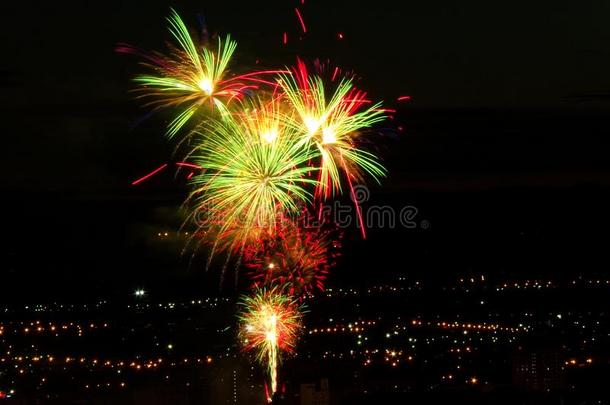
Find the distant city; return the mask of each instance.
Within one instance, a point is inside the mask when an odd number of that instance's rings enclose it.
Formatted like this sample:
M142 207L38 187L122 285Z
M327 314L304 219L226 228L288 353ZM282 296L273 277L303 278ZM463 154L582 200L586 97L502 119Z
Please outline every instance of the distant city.
M369 403L378 399L390 403L429 403L429 398L458 403L539 403L588 404L609 403L604 376L610 375L610 321L606 298L610 288L610 279L583 276L568 280L534 279L493 280L487 274L468 274L450 283L429 285L406 274L384 284L365 287L330 288L304 300L311 310L306 315L298 355L285 359L277 403L296 404ZM3 320L0 326L0 398L15 403L95 403L140 404L162 403L265 404L264 376L237 347L233 319L234 299L221 297L196 297L186 300L157 302L146 288L136 287L123 301L102 299L76 303L57 302L2 305Z

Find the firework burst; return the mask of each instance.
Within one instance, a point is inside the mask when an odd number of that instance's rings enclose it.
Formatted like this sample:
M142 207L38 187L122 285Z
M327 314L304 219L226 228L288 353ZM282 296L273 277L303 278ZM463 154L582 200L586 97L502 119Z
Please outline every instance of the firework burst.
M151 70L151 74L137 76L134 80L140 85L142 96L150 100L149 104L157 108L168 107L176 107L178 112L168 125L166 134L172 138L202 108L209 114L219 113L223 116L229 114L229 106L232 101L243 98L247 91L256 89L262 84L274 86L272 82L262 79L264 75L274 74L282 71L260 71L229 77L228 66L237 46L228 34L224 40L219 37L215 49L198 45L191 35L179 15L172 9L168 18L169 30L176 42L170 46L170 53L166 55L157 52L146 53L127 45L121 45L116 49L120 52L141 54L147 62L143 64Z
M241 297L240 305L242 310L239 316L240 325L239 332L239 339L245 350L253 353L256 359L267 368L270 380L271 396L277 391L277 372L282 352L292 353L302 327L302 307L292 298L279 292L275 289L267 290L261 289L255 291L252 296Z
M361 131L386 118L380 103L372 105L366 98L366 93L355 88L351 78L341 78L329 97L324 81L320 76L308 74L306 65L298 59L297 67L292 70L292 74L279 74L278 83L289 103L296 112L296 120L289 121L303 134L303 141L315 145L321 157L318 187L315 194L326 199L336 193L340 193L342 189L340 172L342 171L351 187L352 179L361 180L365 172L377 181L385 175L385 170L375 155L361 148Z
M300 203L306 203L310 198L309 186L315 187L317 180L311 177L312 168L307 164L316 154L309 148L305 148L299 141L300 135L295 129L281 124L276 115L279 107L259 102L243 106L241 113L232 115L222 120L215 120L206 125L199 134L200 140L192 155L193 161L204 170L192 178L194 190L191 196L196 206L195 212L205 212L210 219L200 224L203 228L210 224L219 225L218 235L232 235L228 245L234 247L245 244L249 235L262 229L272 232L275 228L279 215L298 211Z
M292 223L286 223L276 229L273 234L268 234L257 243L251 244L245 253L244 260L246 267L250 269L254 287L275 287L280 289L284 292L299 299L316 289L322 291L324 290L324 281L338 254L336 250L339 246L338 240L334 240L330 237L330 233L317 228L302 228Z

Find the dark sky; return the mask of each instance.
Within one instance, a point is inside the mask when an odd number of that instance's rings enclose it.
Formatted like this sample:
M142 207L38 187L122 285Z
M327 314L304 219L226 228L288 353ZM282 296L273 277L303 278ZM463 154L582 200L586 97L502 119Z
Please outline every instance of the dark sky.
M380 1L372 2L307 0L302 9L309 33L297 42L300 28L294 12L295 0L261 2L199 1L106 1L68 2L6 1L0 14L0 105L3 115L3 144L0 171L9 241L2 250L10 265L4 266L18 285L40 277L40 286L50 280L112 283L118 276L145 280L155 257L142 259L152 248L136 237L145 229L154 230L166 221L163 213L180 202L185 189L169 173L138 189L128 186L133 179L168 160L173 148L163 137L163 116L140 120L147 114L130 95L131 77L140 71L136 59L113 52L118 41L161 51L168 36L164 19L172 5L192 27L197 27L197 15L204 13L210 33L230 33L238 40L237 64L248 68L258 58L264 66L274 67L292 63L295 56L327 58L360 74L359 85L388 106L398 108L397 121L406 129L397 137L386 137L379 147L392 174L378 195L382 202L419 203L427 219L440 221L439 240L428 236L380 235L369 254L398 259L383 250L387 240L421 243L419 264L427 260L421 252L435 245L439 256L452 251L474 252L467 247L488 240L481 232L497 232L504 244L517 243L506 235L518 235L528 226L512 219L532 217L539 234L552 232L562 213L574 209L598 227L608 224L604 206L610 181L608 126L610 115L610 3L603 1ZM563 243L577 231L592 235L600 228L564 228ZM469 214L468 229L456 208L462 204ZM397 105L395 98L407 94L414 98L408 103ZM283 31L289 32L289 47L280 45ZM459 255L461 268L470 266L466 254ZM453 246L451 240L461 235L463 245ZM516 206L523 214L503 215ZM163 270L158 267L153 276L163 280ZM584 242L572 260L586 251ZM186 267L177 259L169 266ZM538 199L535 205L523 203L528 199Z

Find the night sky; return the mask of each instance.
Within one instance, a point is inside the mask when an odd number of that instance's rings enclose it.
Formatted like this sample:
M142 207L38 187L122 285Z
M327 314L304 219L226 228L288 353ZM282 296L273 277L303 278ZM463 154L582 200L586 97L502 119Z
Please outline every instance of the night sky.
M168 171L140 187L131 187L130 182L172 158L172 146L163 136L166 114L147 116L148 111L133 99L131 77L141 71L136 59L113 51L119 41L162 51L169 36L164 20L173 6L191 27L197 27L198 16L205 16L210 33L231 33L238 42L236 69L256 66L275 67L293 63L296 57L328 59L359 74L359 86L399 111L377 147L391 173L382 188L373 187L371 203L396 206L417 206L419 220L429 221L430 229L371 230L367 242L348 239L335 280L361 282L397 272L452 275L470 271L568 274L575 271L600 271L609 216L610 161L608 157L610 117L610 3L602 1L560 2L416 1L307 1L302 9L309 33L300 42L293 1L262 2L182 1L83 1L70 5L57 2L6 2L0 15L0 76L3 141L0 175L3 206L3 242L0 247L1 295L16 299L41 294L55 298L94 290L95 294L130 292L136 286L206 289L218 292L217 278L180 256L180 242L158 245L150 235L181 223L174 211L185 195L184 182ZM283 31L290 33L288 47L281 46ZM410 103L396 103L397 96L411 95ZM404 132L391 130L403 125Z

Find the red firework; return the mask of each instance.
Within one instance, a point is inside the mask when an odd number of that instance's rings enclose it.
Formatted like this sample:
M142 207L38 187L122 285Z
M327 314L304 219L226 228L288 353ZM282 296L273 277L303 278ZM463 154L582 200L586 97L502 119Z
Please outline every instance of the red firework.
M281 287L290 295L300 297L315 290L324 291L324 282L330 269L335 263L338 254L339 242L330 238L330 233L316 228L312 229L300 228L293 224L285 224L276 229L275 234L268 236L246 249L244 256L245 263L250 272L254 287Z

